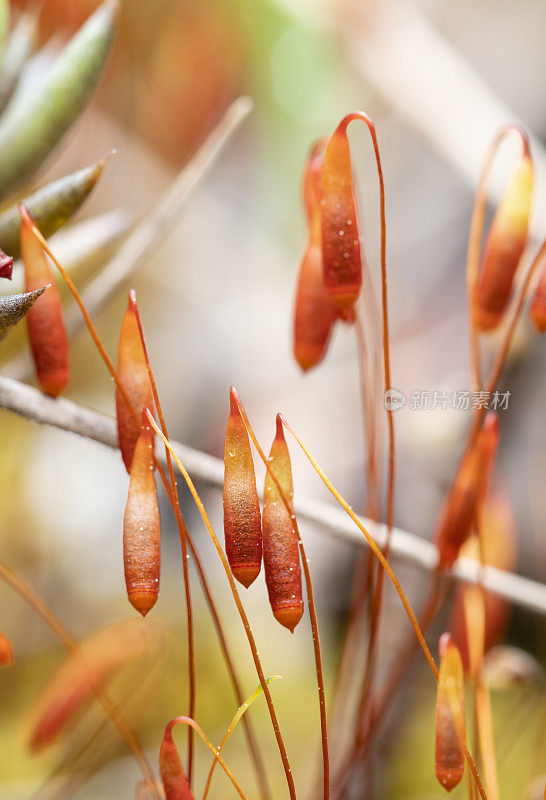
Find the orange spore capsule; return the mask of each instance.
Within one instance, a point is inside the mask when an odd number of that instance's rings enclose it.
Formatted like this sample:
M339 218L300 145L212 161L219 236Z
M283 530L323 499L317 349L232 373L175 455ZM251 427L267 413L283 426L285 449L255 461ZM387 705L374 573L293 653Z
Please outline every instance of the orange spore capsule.
M480 526L482 541L484 564L507 571L513 571L516 560L516 538L513 512L507 497L496 490L488 495L483 505L480 517ZM465 672L468 672L472 661L470 654L472 650L472 633L468 625L469 618L478 616L471 609L475 591L479 593L481 603L482 593L478 586L459 586L456 592L450 619L450 629L460 651ZM486 653L501 641L507 626L510 613L510 604L504 599L486 590L481 650ZM480 547L477 536L473 536L463 546L459 555L481 562Z
M160 750L159 765L166 800L195 800L180 759L177 747L172 737L172 729L177 720L173 720L167 724Z
M464 457L453 486L444 505L436 531L435 539L439 552L439 570L451 566L458 557L460 549L471 533L478 509L486 494L498 444L498 416L491 412L486 415L484 423L473 444Z
M475 322L479 330L488 331L497 327L501 321L510 297L515 273L527 243L534 177L532 160L527 150L512 174L490 228L484 248L476 295Z
M226 431L224 457L225 472L223 494L225 546L227 556L233 576L246 587L250 586L260 572L262 556L262 537L260 509L256 485L254 466L247 431L237 403L237 394L232 386L230 392L230 413Z
M144 617L157 601L159 590L160 566L160 521L158 501L154 473L153 455L154 435L144 410L143 412L143 425L135 447L131 467L129 488L123 523L123 555L126 586L129 600L136 610Z
M347 126L355 115L348 115L340 123L328 143L323 160L321 188L321 232L322 238L324 283L326 290L337 307L343 311L352 308L360 292L362 283L362 267L350 149L347 136Z
M25 275L25 291L30 292L49 284L49 288L44 293L35 303L26 316L27 331L40 387L48 396L57 397L67 387L70 375L68 340L64 323L61 299L43 248L32 232L34 223L25 207L20 204L21 227L20 231L21 253Z
M539 271L539 277L537 285L533 295L529 311L531 320L539 333L546 333L546 258L544 258L543 263Z
M288 511L275 482L268 470L265 481L262 525L263 527L263 548L265 576L271 608L275 617L279 623L293 632L303 613L301 570L297 537L292 517L293 511ZM281 421L277 416L276 436L270 451L269 463L287 501L292 504L293 489L290 459Z
M321 186L322 152L326 140L320 140L313 148L305 171L303 193L309 228L309 237L300 267L296 294L294 318L294 339L293 350L295 358L302 370L306 371L317 365L324 357L338 312L324 286L321 227Z
M138 312L135 294L133 290L129 294L128 306L121 327L118 349L118 376L139 417L145 407L153 408L153 396L140 336L138 321ZM129 473L137 439L140 433L140 428L125 401L118 387L116 391L116 410L119 446L126 469Z
M464 775L465 757L461 745L466 739L465 728L464 683L462 664L460 654L449 633L444 633L440 639L440 662L436 708L436 729L435 766L436 776L440 784L449 792L458 785Z
M14 662L14 658L12 645L9 639L0 631L0 666L11 666Z

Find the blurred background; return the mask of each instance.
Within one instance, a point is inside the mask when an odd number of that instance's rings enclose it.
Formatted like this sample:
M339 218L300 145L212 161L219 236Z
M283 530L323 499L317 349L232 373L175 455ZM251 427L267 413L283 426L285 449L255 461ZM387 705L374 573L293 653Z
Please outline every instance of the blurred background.
M236 385L264 448L274 436L274 413L283 411L355 510L365 503L364 456L356 340L350 327L337 328L324 364L303 376L291 355L292 308L297 270L306 235L300 196L300 175L312 141L331 132L344 113L361 108L375 118L387 188L389 294L393 341L393 385L403 393L470 388L464 269L473 194L488 143L502 123L520 120L533 136L538 175L533 234L542 238L546 203L545 8L542 0L427 1L321 0L123 0L118 34L110 62L93 101L39 176L40 185L92 162L114 147L118 151L75 223L122 208L119 230L151 209L239 94L251 95L255 109L234 135L134 283L171 438L216 456L222 456L230 384ZM22 572L77 638L130 614L123 583L121 525L128 481L118 453L60 431L42 428L2 411L2 479L0 483L2 558ZM0 798L69 797L93 799L133 797L136 769L113 731L107 730L101 752L89 755L93 779L64 796L65 785L47 778L67 752L62 748L31 759L24 746L31 704L63 655L39 621L5 588L1 586L2 628L13 641L18 667L0 674ZM512 505L517 535L517 571L541 581L546 579L544 423L545 355L543 344L524 320L501 389L512 392L508 411L501 413L501 445L497 480ZM428 539L460 454L468 416L460 411L406 409L395 414L398 449L396 525ZM178 535L167 503L162 504L163 562L161 595L153 614L166 639L163 657L124 677L124 685L140 686L127 710L155 760L164 723L185 711L184 601ZM310 634L306 619L292 638L270 615L262 576L245 595L267 674L283 675L273 688L299 788L306 788L306 764L318 747L318 719ZM421 669L398 709L379 758L390 765L377 797L441 797L433 777L432 685ZM302 521L314 577L328 674L335 666L355 551ZM193 572L199 656L198 719L213 741L219 740L236 709L210 622ZM66 396L111 416L114 411L113 385L85 332L71 342L72 379ZM367 266L377 281L379 240L377 181L367 132L355 126L351 132ZM249 694L257 682L215 555L189 497L184 497L184 514L206 563ZM50 58L98 5L96 0L50 0L42 6L37 45L41 59ZM544 622L515 610L507 637L545 662ZM396 599L386 592L388 630L382 631L381 670L408 629ZM95 319L110 353L114 355L127 295L122 291ZM295 493L328 500L321 484L294 449ZM270 759L277 794L285 790L262 699L252 708ZM506 797L518 797L526 779L516 748L500 767ZM423 573L393 561L417 608L424 592ZM215 487L198 485L213 521L221 534L221 492ZM240 730L225 755L237 776L246 774ZM514 151L507 147L499 160L492 191L503 184ZM216 796L232 797L232 788L218 775ZM81 724L89 732L102 722L99 711ZM208 758L198 744L198 777L208 766ZM86 271L85 280L104 266L105 257ZM509 706L500 699L498 720ZM530 746L522 725L522 748Z

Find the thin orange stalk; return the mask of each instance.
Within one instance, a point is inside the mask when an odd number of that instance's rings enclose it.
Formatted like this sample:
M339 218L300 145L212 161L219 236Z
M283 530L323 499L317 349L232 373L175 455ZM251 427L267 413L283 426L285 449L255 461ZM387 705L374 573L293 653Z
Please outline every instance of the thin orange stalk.
M192 555L218 638L224 659L232 684L235 696L239 706L243 703L244 698L241 686L214 601L204 571L199 554L183 519L182 520L185 530L186 539ZM255 768L257 780L263 800L271 800L271 794L262 758L258 747L250 718L246 714L242 719L249 750ZM172 503L170 485L163 469L158 462L157 469L167 496Z
M165 448L167 466L169 475L171 504L174 511L180 538L187 618L188 660L189 682L189 716L193 718L195 713L196 682L193 625L193 618L187 554L187 530L183 520L172 461L168 448ZM167 428L160 401L157 387L148 354L145 337L137 305L135 292L130 291L130 301L135 313L147 370L151 386L155 406L163 433L168 438ZM188 734L188 780L191 787L192 781L193 755L193 741L192 728L190 727Z
M373 121L365 112L356 112L346 117L347 123L355 119L361 120L368 128L372 141L379 183L380 215L380 225L382 317L382 342L384 378L384 390L386 394L392 388L391 375L387 274L386 257L386 204L384 180L375 126ZM388 465L386 515L387 537L385 552L388 558L394 518L395 453L395 441L393 411L387 408L388 436ZM372 677L373 665L377 643L377 634L382 603L384 572L379 572L371 610L371 634L363 693L367 696Z
M309 564L297 521L292 505L286 496L280 483L271 468L270 463L260 445L243 406L235 392L236 401L247 430L259 455L274 483L286 509L291 516L300 551L306 586L314 650L319 700L319 707L321 726L321 737L323 760L323 786L324 800L328 800L330 793L330 775L326 710L324 681L319 631L311 576L309 568Z
M79 653L80 649L78 644L45 603L25 580L0 560L0 578L15 591L44 623L68 653ZM93 693L137 760L143 775L147 780L154 781L153 773L137 735L126 719L122 711L106 692L97 686L93 686ZM156 791L156 796L161 800L159 795Z
M431 670L437 682L439 675L438 668L427 644L414 612L399 581L383 553L350 506L334 486L320 467L315 459L291 426L281 415L281 419L285 427L292 435L327 488L337 501L351 518L364 535L370 548L378 560L391 581L401 601ZM461 742L468 765L472 772L482 800L487 800L487 796L478 774L473 760L465 745Z
M296 800L295 786L283 739L280 730L272 699L262 668L253 634L226 557L218 540L206 511L193 482L184 466L174 451L170 442L163 434L150 413L148 412L150 423L163 442L169 449L172 457L184 478L193 497L204 523L216 549L227 577L233 597L245 631L258 677L265 696L276 740L283 765L291 800Z
M470 340L473 389L478 392L482 386L482 380L479 345L479 332L475 323L475 313L479 271L480 253L487 206L487 186L492 167L500 145L509 134L516 134L521 138L524 149L528 150L528 141L525 132L516 125L510 124L500 130L490 146L486 158L480 177L477 189L472 213L467 254L466 274Z
M116 370L104 347L81 298L77 289L64 269L52 252L38 229L33 227L34 234L40 242L59 270L80 308L89 331L100 355L135 420L140 424L138 415L123 385L120 380ZM194 557L207 600L220 641L221 646L236 693L237 698L241 703L243 696L239 682L234 670L232 659L227 648L227 644L221 628L221 624L214 605L198 555L190 539L189 535L182 518L182 525ZM253 734L249 719L243 721L252 753L263 797L269 800L270 794L263 764ZM154 457L154 463L161 477L178 522L178 515L180 511L177 500L173 498L163 470ZM183 561L185 566L187 560L185 557ZM181 541L183 536L181 532Z
M248 800L235 777L219 754L216 749L195 720L185 716L180 716L175 718L168 724L167 729L177 724L186 724L194 729L211 752L216 760L222 768L242 800Z

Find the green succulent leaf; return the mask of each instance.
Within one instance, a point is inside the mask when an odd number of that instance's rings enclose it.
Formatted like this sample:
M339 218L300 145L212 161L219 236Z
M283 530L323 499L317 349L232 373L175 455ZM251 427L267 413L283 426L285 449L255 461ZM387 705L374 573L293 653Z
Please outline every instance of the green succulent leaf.
M6 46L0 74L0 111L3 111L13 94L24 66L32 52L36 41L39 17L39 8L34 6L27 10L23 11L20 15L14 28L9 36Z
M89 19L68 44L53 65L40 91L24 102L20 102L17 109L0 125L0 199L4 199L23 185L42 164L86 106L103 69L113 39L117 16L117 1L107 0Z
M107 159L102 160L49 184L30 196L22 200L43 235L48 238L63 226L80 207L95 186L103 171ZM0 215L0 247L16 260L20 255L20 217L16 203Z
M10 329L16 325L28 312L40 296L44 293L48 286L45 286L37 290L27 293L19 294L0 298L0 341L4 338Z

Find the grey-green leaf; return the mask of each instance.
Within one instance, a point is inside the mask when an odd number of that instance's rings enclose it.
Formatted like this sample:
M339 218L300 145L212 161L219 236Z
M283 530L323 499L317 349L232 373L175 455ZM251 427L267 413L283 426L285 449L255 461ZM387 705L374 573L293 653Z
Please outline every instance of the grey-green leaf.
M0 199L4 199L23 185L41 165L85 107L100 76L113 39L117 15L117 0L107 0L90 18L71 40L57 59L46 77L41 92L32 95L28 102L19 103L17 112L10 114L4 124L0 124Z
M10 329L13 327L25 316L36 301L45 291L49 285L28 293L18 294L0 298L0 340L4 338Z
M35 44L39 17L39 10L36 6L22 12L7 42L0 75L0 111L4 110L16 87L24 65L32 52Z
M22 200L43 235L48 238L63 226L80 207L95 186L103 171L107 159L102 160L45 186L32 195ZM20 255L20 218L17 203L0 215L0 247L16 260Z

